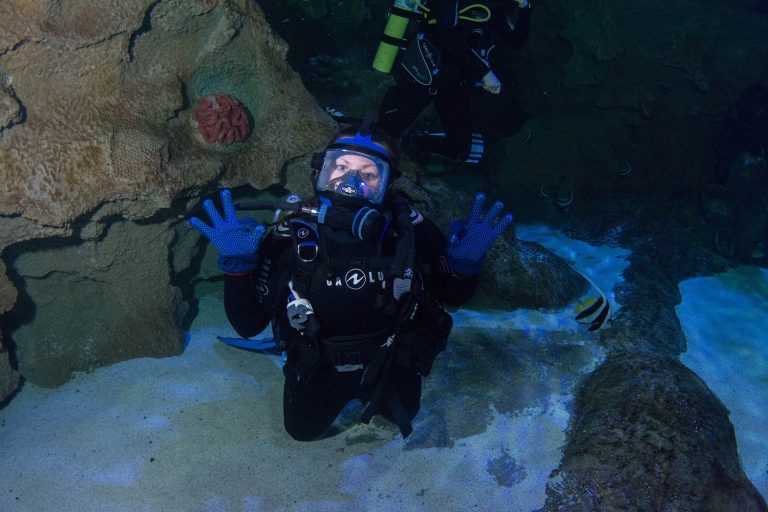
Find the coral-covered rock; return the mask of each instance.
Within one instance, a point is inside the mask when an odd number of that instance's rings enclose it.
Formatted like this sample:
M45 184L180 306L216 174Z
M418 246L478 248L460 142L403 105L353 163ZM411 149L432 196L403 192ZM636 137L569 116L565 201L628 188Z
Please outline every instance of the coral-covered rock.
M248 111L241 103L230 95L222 94L213 94L198 99L197 105L192 114L192 118L198 131L207 143L217 143L228 145L245 140L250 133L250 124Z
M49 3L6 0L0 3L0 161L0 245L9 267L23 263L25 272L11 271L16 287L29 285L24 278L37 276L25 295L34 301L15 305L12 314L23 323L13 334L20 368L42 384L63 382L71 373L140 355L164 355L180 351L184 333L178 319L186 309L173 282L175 270L169 260L171 239L164 234L183 221L201 191L248 184L261 190L281 181L284 161L312 150L330 137L335 127L286 62L287 45L272 33L257 3L244 0L187 0ZM250 113L247 125L239 118L237 131L225 130L221 142L243 138L239 144L198 144L190 125L196 100L225 92ZM119 231L112 225L128 220L140 221L147 235L136 239L144 264L106 270L88 266L106 253L102 245ZM50 236L72 236L57 243L78 256L55 259L23 257L23 253L41 247L40 243L19 243ZM66 301L82 306L65 311L55 300L45 301L46 289L52 293L56 286L66 287ZM102 302L98 321L88 320L95 292ZM106 325L143 335L116 339ZM152 282L145 292L130 295L131 289ZM68 280L58 264L66 264L73 279ZM51 326L32 325L45 318ZM74 326L70 336L64 329L68 323ZM4 308L11 296L3 291ZM55 354L63 346L67 353Z
M160 357L180 354L186 334L179 327L188 308L179 290L172 282L172 273L168 267L168 254L174 254L176 234L170 226L174 221L167 220L161 223L113 222L104 227L104 232L93 240L22 252L13 258L15 270L23 281L25 291L20 312L28 311L27 303L34 303L35 321L23 323L14 333L19 370L26 379L38 385L49 387L64 384L75 371L88 371L97 367L136 357Z
M765 511L765 501L745 475L738 456L734 430L728 418L728 411L700 378L677 360L648 353L618 353L612 355L593 373L583 381L576 395L575 408L561 465L550 482L545 510L670 510Z
M14 391L18 383L19 377L18 372L12 367L8 349L5 347L2 332L0 332L0 404L10 394ZM11 308L15 303L17 295L17 291L6 275L6 268L4 262L0 260L0 316Z
M207 2L172 0L167 2L125 1L116 8L111 3L93 2L74 3L55 9L33 9L21 0L10 0L0 5L0 18L18 22L19 31L0 34L0 68L4 85L1 102L4 128L0 148L0 216L21 216L46 226L65 226L105 202L123 202L118 213L134 218L148 217L160 208L167 208L180 191L196 191L222 175L229 187L248 183L260 189L279 181L283 161L309 151L329 137L335 127L285 61L287 45L275 37L256 3L247 1ZM234 97L252 114L251 136L234 151L220 146L218 152L196 143L189 125L195 99L223 92Z
M8 86L3 86L0 90L0 132L22 121L23 116L18 99L16 97L12 87Z
M0 403L1 403L16 390L19 382L19 373L12 367L8 351L3 347L2 333L0 333Z

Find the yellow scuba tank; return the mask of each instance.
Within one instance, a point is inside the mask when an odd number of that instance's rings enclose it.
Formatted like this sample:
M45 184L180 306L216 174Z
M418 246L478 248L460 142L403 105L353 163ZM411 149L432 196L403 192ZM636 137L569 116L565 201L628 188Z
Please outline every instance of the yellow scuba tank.
M389 73L400 50L405 50L407 41L404 37L410 20L425 21L429 24L436 24L437 20L428 18L430 10L426 5L428 0L396 0L389 13L388 20L373 62L373 68L384 73ZM483 3L474 3L461 8L458 13L460 20L479 23L484 23L489 21L491 17L491 10Z
M406 41L404 37L408 24L411 19L421 20L424 19L424 13L429 11L419 0L396 0L389 13L388 20L373 62L373 68L384 73L389 73L393 66L396 57L400 49L404 49Z

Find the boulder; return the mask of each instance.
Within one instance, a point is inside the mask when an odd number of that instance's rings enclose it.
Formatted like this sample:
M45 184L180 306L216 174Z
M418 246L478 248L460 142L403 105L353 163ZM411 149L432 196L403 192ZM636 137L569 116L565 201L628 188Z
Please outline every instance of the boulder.
M602 365L585 379L577 392L574 411L562 461L548 487L548 497L544 510L639 510L765 511L765 502L743 471L738 457L735 434L728 417L728 411L700 378L676 359L649 353L612 353Z

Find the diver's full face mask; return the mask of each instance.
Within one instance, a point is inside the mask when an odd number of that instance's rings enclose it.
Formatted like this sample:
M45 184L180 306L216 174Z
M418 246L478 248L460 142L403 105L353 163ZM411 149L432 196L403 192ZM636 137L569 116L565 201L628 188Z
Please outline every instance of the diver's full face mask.
M380 205L383 201L386 193L390 172L389 163L383 159L363 152L342 148L326 149L323 163L318 178L316 188L318 192L328 191L345 198L365 200L375 205Z

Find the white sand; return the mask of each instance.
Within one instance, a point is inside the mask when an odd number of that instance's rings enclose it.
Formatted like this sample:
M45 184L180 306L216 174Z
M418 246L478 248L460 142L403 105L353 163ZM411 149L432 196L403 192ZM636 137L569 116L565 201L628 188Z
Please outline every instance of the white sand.
M311 444L291 441L282 428L282 375L274 361L265 356L235 349L215 341L215 335L233 336L219 300L209 297L202 299L199 314L191 328L188 349L179 357L128 361L81 375L53 391L28 384L0 414L0 509L4 511L338 511L447 510L529 511L543 506L550 472L559 465L573 386L603 358L593 336L573 321L570 308L551 314L529 311L487 313L459 310L451 348L438 359L435 370L425 383L425 401L414 425L416 433L404 443L396 429L378 421L369 426L354 424L354 409L340 422L341 434ZM468 373L462 361L450 358L484 333L499 356L514 362L508 375L495 382L483 374ZM603 286L610 291L625 263L618 251L592 248L546 232L556 248L571 247L574 260L604 264L597 277L614 280ZM464 418L457 415L469 384L477 394L464 412L487 419L480 430L467 433ZM478 345L477 356L481 373L498 362ZM443 442L426 442L416 434L432 432L446 432ZM510 384L523 377L537 386L517 386Z

